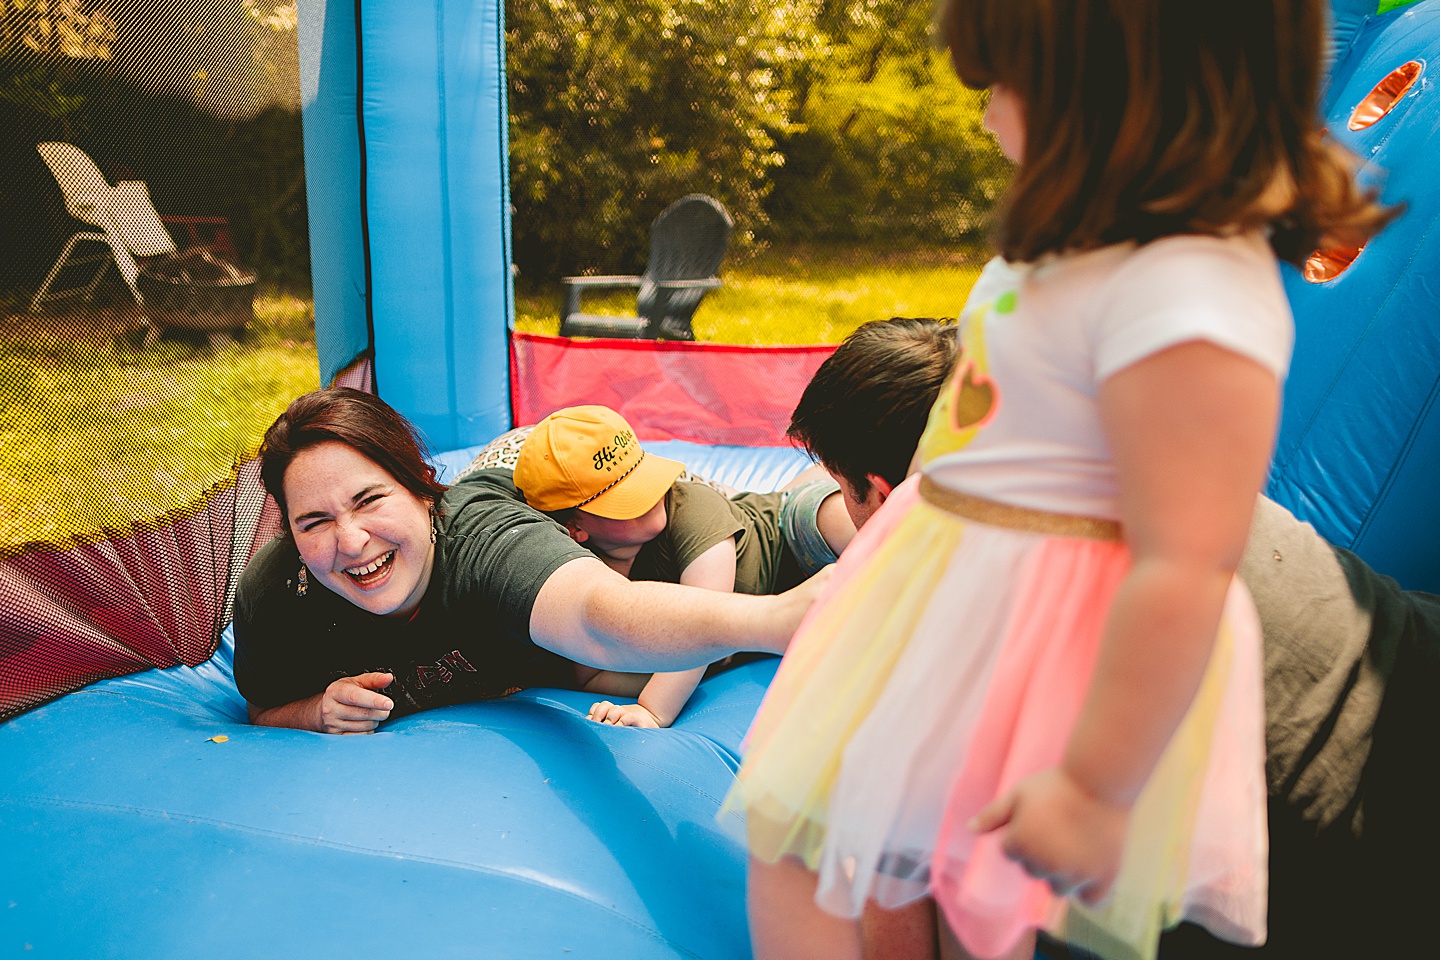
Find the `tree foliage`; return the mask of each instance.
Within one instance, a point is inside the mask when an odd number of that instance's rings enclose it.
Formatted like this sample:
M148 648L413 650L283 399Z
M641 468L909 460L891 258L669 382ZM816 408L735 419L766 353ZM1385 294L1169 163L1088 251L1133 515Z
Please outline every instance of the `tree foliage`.
M962 242L981 233L1009 170L979 125L981 97L959 85L929 37L930 4L904 0L779 0L755 5L722 0L506 0L515 258L525 277L544 281L572 271L635 271L644 263L650 223L664 207L686 193L703 192L720 199L737 222L732 256L766 244L816 239L889 245ZM9 174L0 190L0 287L36 285L73 224L33 147L40 139L68 139L90 152L109 175L145 178L162 212L228 215L241 257L270 279L301 283L308 268L294 0L185 0L186 17L137 16L135 6L106 0L0 0L0 158Z
M510 108L512 194L516 259L526 274L545 275L582 268L606 270L634 269L643 259L648 223L668 204L686 193L703 192L718 198L736 219L738 245L752 244L767 222L763 203L771 171L784 160L775 148L775 137L789 126L792 94L780 81L807 54L813 33L808 4L784 2L754 5L706 0L624 0L599 4L577 0L509 0L506 29Z
M104 5L93 0L0 0L0 55L22 48L37 54L48 54L76 59L92 59L109 60L117 34L115 22Z
M755 5L713 0L619 0L596 5L570 0L509 0L507 18L512 193L516 259L525 275L544 279L563 272L636 270L643 261L649 223L666 204L689 192L708 192L725 204L736 221L739 252L770 240L829 239L938 243L973 238L982 231L1009 169L979 125L983 99L960 85L929 38L931 6L911 0L793 0Z
M930 36L930 6L901 0L823 0L815 20L822 50L799 66L790 83L797 93L795 120L777 143L785 158L768 201L772 237L933 244L977 240L988 226L993 207L1009 177L1010 167L982 126L983 94L963 88Z
M117 26L103 5L79 0L0 0L0 98L57 120L85 107L85 99L69 89L70 61L111 61Z

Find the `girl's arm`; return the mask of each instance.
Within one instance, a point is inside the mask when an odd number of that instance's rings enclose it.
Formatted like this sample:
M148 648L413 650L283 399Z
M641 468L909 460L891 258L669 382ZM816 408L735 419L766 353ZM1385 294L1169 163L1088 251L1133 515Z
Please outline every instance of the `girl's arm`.
M993 829L1006 823L1005 849L1034 875L1049 879L1059 893L1078 891L1087 902L1102 899L1117 869L1129 810L1190 705L1207 666L1227 592L1243 551L1256 496L1265 477L1275 430L1280 392L1275 375L1254 361L1205 341L1171 347L1116 373L1102 384L1099 405L1119 478L1121 519L1134 564L1114 597L1092 682L1060 767L1024 781L977 817L976 829Z
M1276 429L1280 390L1274 375L1256 362L1214 345L1198 342L1176 346L1113 376L1101 388L1101 408L1118 473L1122 519L1134 564L1114 601L1091 689L1067 752L1065 768L1098 795L1117 802L1132 803L1186 711L1206 669L1227 592L1244 551L1256 497L1264 483Z
M598 722L624 726L667 727L674 721L704 675L705 667L682 671L655 674L640 692L636 704L618 704L602 701L593 705L588 717ZM729 593L733 592L736 566L736 547L734 538L730 537L712 547L693 560L680 574L681 585Z

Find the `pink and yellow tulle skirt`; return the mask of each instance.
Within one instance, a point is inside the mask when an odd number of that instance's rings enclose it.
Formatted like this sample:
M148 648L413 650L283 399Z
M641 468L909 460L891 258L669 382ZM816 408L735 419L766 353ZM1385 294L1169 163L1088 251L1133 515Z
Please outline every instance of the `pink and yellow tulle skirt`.
M1003 516L980 522L959 516L941 489L916 477L901 485L844 552L833 576L791 645L748 736L744 764L726 806L745 810L751 855L767 862L794 856L818 874L817 903L832 914L857 918L868 899L890 909L932 895L963 945L979 957L1000 955L1033 929L1042 929L1110 960L1152 957L1160 930L1187 919L1234 943L1257 944L1264 941L1267 869L1261 652L1256 615L1243 585L1232 585L1209 666L1197 696L1133 809L1119 876L1108 899L1095 910L1056 895L1003 855L998 834L976 836L964 824L1023 777L1059 764L1086 694L1111 599L1129 567L1128 549L1096 520L1059 534Z

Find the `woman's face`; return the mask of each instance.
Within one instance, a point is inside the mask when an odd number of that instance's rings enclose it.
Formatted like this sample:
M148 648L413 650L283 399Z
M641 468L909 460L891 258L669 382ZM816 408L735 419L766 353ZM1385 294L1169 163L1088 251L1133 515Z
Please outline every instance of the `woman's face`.
M434 560L429 503L415 496L379 465L344 443L328 442L304 449L293 458L283 477L289 524L301 557L310 572L320 583L359 607L377 615L404 617L414 613L429 583Z
M1023 105L1018 95L1003 85L995 84L990 87L988 104L983 119L985 128L994 135L1003 153L1010 159L1018 163L1022 161L1025 147L1025 121Z

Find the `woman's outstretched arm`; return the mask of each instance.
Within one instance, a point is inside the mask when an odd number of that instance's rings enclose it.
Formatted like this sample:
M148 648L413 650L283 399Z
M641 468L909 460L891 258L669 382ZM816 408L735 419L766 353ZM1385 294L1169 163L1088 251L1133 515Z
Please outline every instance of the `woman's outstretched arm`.
M537 595L529 623L534 643L577 662L604 669L628 671L675 671L699 667L740 651L783 653L798 624L827 577L825 572L778 596L753 596L723 593L673 584L628 580L596 559L576 558L555 569Z

